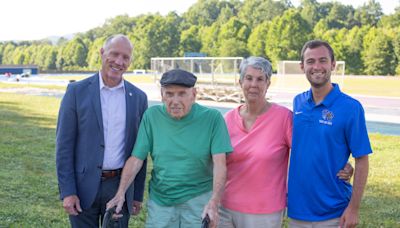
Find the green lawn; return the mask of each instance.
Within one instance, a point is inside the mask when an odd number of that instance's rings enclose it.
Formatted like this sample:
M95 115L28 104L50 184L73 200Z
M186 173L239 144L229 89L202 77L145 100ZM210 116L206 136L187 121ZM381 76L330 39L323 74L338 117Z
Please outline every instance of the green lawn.
M0 93L0 218L0 227L69 227L68 219L62 208L61 203L58 199L58 192L55 167L55 154L54 149L56 120L60 99L49 97L44 97L7 93ZM372 134L371 137L374 153L370 158L370 175L361 210L361 227L400 227L400 137ZM131 227L143 227L145 216L144 210L137 220L131 222Z
M124 78L133 83L152 83L154 80L153 76L149 75L138 75L126 74L125 73ZM80 76L79 75L75 76L47 76L45 77L49 79L66 80L80 80L85 78L88 77L84 75Z
M69 227L68 219L62 208L61 203L58 199L58 191L55 167L55 132L56 120L60 99L49 97L43 97L6 93L0 93L0 204L0 227ZM144 219L144 214L142 214L134 227L142 227ZM132 226L136 223L132 221Z
M65 90L66 88L66 86L54 85L46 85L32 84L26 85L28 84L10 83L8 83L0 82L0 89L4 89L19 88L28 88L26 87L35 88L49 89L60 90Z

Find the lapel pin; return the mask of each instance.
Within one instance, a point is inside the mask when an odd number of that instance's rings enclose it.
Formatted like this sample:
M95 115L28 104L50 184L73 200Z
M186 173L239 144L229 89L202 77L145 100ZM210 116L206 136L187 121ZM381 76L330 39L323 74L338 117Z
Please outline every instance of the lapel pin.
M129 96L132 96L132 93L129 93Z

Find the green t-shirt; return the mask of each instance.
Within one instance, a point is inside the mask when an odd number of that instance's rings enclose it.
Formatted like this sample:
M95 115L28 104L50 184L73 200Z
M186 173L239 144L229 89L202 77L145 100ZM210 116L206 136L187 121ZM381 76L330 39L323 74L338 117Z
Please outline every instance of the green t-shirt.
M153 106L146 110L141 122L135 146L132 154L136 157L142 160L146 159L149 152L153 162L152 176L150 182L150 198L159 205L170 206L182 203L204 193L212 190L213 170L212 154L227 153L233 151L230 141L229 135L222 115L216 110L204 107L194 102L190 112L186 116L179 120L173 119L166 111L165 105Z

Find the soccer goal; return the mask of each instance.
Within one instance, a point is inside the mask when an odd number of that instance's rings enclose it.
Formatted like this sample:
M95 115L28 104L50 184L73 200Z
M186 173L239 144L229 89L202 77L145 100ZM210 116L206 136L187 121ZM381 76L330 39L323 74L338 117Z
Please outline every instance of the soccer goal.
M300 67L300 61L290 61L284 60L286 61L279 61L278 64L276 77L273 84L271 85L270 89L281 91L295 92L299 92L304 91L310 88L310 86L306 78L304 73ZM334 70L331 75L331 82L338 83L342 89L344 87L345 65L345 61L336 61L336 66Z
M162 58L158 57L156 58L151 58L151 71L153 74L155 83L159 84L159 81L163 73L172 69L182 69L191 72L197 76L197 81L196 86L198 89L198 99L207 99L217 101L232 101L241 102L241 93L238 85L239 77L239 68L240 64L243 59L242 57L164 57Z

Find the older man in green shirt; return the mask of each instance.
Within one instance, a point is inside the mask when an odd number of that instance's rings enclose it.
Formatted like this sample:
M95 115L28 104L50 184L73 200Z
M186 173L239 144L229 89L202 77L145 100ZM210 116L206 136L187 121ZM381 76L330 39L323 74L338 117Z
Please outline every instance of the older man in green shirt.
M211 226L215 228L218 223L218 206L225 183L226 175L226 154L232 151L228 132L222 115L216 110L207 108L195 103L196 91L194 87L196 78L193 74L182 70L176 69L164 73L160 81L163 105L150 107L145 113L143 117L134 149L131 158L126 162L121 179L119 189L115 197L108 203L107 208L117 206L118 213L123 204L126 189L134 178L149 153L153 162L152 177L150 181L150 195L148 203L148 212L146 227L200 227L202 218L208 215L211 221Z

